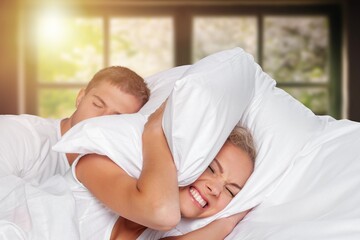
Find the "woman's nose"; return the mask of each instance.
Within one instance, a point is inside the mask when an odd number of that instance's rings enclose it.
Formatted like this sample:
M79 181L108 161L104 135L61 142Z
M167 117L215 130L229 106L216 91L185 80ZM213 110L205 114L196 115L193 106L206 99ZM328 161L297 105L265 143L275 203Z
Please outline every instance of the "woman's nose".
M224 187L224 183L223 182L220 178L216 178L211 181L208 182L207 187L209 191L209 195L210 194L214 196L219 196L222 191Z

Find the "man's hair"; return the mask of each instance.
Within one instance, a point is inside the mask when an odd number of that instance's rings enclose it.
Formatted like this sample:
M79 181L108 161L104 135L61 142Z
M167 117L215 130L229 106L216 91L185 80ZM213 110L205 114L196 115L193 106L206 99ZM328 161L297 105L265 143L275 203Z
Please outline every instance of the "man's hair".
M255 161L256 155L256 151L253 138L252 135L248 129L243 127L237 126L232 130L227 140L229 141L247 153L250 157L253 162Z
M133 71L125 67L119 66L111 66L103 69L97 72L90 81L85 89L85 93L88 93L89 90L93 88L100 83L104 81L107 81L124 92L130 94L134 96L141 101L143 106L149 99L150 95L150 91L147 86L143 78Z

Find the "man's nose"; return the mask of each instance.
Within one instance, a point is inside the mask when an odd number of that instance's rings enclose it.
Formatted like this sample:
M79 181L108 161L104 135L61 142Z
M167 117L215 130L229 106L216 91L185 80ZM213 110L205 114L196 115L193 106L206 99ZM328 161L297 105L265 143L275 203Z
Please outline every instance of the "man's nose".
M116 110L108 108L103 112L103 115L114 115L119 114Z

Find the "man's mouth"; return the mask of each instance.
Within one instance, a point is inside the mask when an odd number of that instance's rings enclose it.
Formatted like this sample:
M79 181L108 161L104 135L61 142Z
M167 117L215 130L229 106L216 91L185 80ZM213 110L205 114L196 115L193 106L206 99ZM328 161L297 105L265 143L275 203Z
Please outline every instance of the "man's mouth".
M190 187L190 192L194 199L198 202L200 206L204 208L207 204L207 203L202 197L198 191L194 187Z

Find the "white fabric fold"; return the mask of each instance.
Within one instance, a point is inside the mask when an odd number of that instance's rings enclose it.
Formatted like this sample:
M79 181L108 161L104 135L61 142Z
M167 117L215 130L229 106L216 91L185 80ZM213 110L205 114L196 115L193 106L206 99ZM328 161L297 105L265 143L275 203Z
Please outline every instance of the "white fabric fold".
M208 56L197 63L187 68L184 74L175 81L173 89L170 94L165 110L163 120L163 127L178 170L178 178L180 186L188 185L196 179L206 168L211 162L242 115L254 92L254 77L255 69L252 57L239 48L236 48ZM53 148L56 151L62 152L89 153L95 153L107 155L131 176L138 177L142 167L141 135L147 116L155 110L161 103L160 99L166 100L166 94L162 94L163 97L152 96L157 100L152 107L147 104L138 114L127 114L101 117L89 119L79 123L67 132Z
M179 72L170 71L162 73L161 77L165 79L168 72L175 90L170 93L172 87L167 87L167 93L162 92L153 106L149 103L140 114L104 117L85 121L68 132L54 148L58 151L83 153L93 152L107 155L132 176L137 176L141 170L141 132L147 116L151 113L170 95L163 122L164 129L179 172L179 185L186 185L192 182L208 165L219 150L235 124L242 125L250 129L255 139L257 154L255 170L245 186L226 209L212 217L189 221L183 219L175 230L185 233L203 226L220 217L224 217L253 208L252 212L237 226L227 239L275 239L279 240L296 239L359 239L359 223L360 215L356 205L360 200L358 188L359 184L359 148L359 124L347 121L340 121L327 117L319 117L284 91L276 87L276 82L257 65L250 56L238 48L213 55L198 64L181 68ZM230 66L234 63L235 68L217 68L226 57ZM208 88L205 83L207 79L211 83ZM231 82L236 75L236 83ZM230 85L225 80L231 80Z

